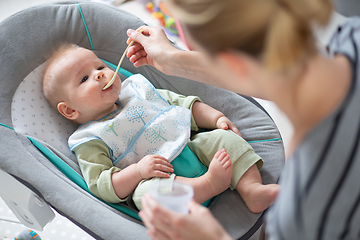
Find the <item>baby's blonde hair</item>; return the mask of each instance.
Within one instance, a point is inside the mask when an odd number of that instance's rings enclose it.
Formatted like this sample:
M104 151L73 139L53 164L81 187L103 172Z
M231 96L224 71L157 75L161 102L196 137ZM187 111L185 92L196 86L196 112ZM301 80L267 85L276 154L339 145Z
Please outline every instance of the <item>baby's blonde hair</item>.
M53 108L56 109L58 104L62 99L64 97L64 93L62 89L63 84L57 77L53 72L53 67L57 64L57 60L59 60L67 51L72 50L79 48L79 46L74 44L68 43L61 43L47 58L48 62L43 74L42 79L42 86L43 92L45 97Z
M330 17L332 12L332 5L331 0L220 0L167 0L171 8L172 12L180 21L194 40L201 44L210 54L214 54L220 51L228 49L236 49L248 54L262 61L268 70L282 70L299 62L304 60L316 52L316 43L314 39L312 28L314 24L325 25Z

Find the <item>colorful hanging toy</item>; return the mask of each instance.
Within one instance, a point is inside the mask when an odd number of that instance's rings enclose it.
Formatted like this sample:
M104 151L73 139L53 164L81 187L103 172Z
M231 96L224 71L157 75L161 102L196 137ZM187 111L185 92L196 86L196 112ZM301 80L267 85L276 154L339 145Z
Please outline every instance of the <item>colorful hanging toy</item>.
M178 29L177 28L175 19L171 16L171 14L167 9L164 3L164 1L160 0L149 1L145 6L146 8L151 14L154 18L158 19L161 25L165 30L167 33L175 35L179 35Z
M41 240L40 236L34 231L30 230L25 230L21 232L18 236L13 239L15 240Z

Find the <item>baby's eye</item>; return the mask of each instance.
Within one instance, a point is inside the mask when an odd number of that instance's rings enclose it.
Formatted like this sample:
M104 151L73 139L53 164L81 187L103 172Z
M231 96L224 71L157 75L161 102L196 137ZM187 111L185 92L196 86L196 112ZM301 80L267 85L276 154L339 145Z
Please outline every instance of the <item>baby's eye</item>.
M87 76L83 77L83 79L81 81L81 83L83 83L88 80L88 76Z
M102 66L103 67L99 67L98 70L101 70L105 68Z

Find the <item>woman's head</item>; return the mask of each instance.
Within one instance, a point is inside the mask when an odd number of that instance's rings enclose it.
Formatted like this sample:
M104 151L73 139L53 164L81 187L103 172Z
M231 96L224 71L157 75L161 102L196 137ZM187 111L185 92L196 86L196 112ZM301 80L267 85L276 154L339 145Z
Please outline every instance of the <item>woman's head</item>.
M167 0L174 14L180 21L192 40L200 44L208 53L213 54L230 49L235 49L254 57L264 63L266 68L270 70L281 70L301 61L315 53L316 47L312 31L313 24L323 25L327 22L332 12L332 7L331 0L304 0L300 1L294 0L210 0Z

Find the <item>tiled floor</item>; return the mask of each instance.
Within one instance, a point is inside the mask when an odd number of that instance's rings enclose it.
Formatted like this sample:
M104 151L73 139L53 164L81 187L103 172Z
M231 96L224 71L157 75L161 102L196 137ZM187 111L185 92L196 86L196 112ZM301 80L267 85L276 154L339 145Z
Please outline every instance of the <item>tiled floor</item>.
M85 240L94 239L71 222L57 213L55 219L45 227L44 231L39 233L42 239L57 240L70 239ZM291 125L286 117L273 103L262 100L258 100L270 114L278 126L286 147L288 144L291 137L292 131ZM0 22L9 16L25 8L44 3L55 2L54 0L0 0ZM0 220L0 240L7 238L12 239L23 230L27 228L20 224L7 222ZM148 15L145 9L137 2L129 2L119 7L139 16L150 25L157 25L157 21ZM317 34L321 43L325 46L331 35L331 33L338 23L344 20L342 16L335 14L329 26L324 29L317 29ZM15 217L0 197L0 218L15 219ZM179 39L172 39L181 46L183 46ZM111 0L104 0L104 2L108 2ZM95 0L99 2L102 0Z

